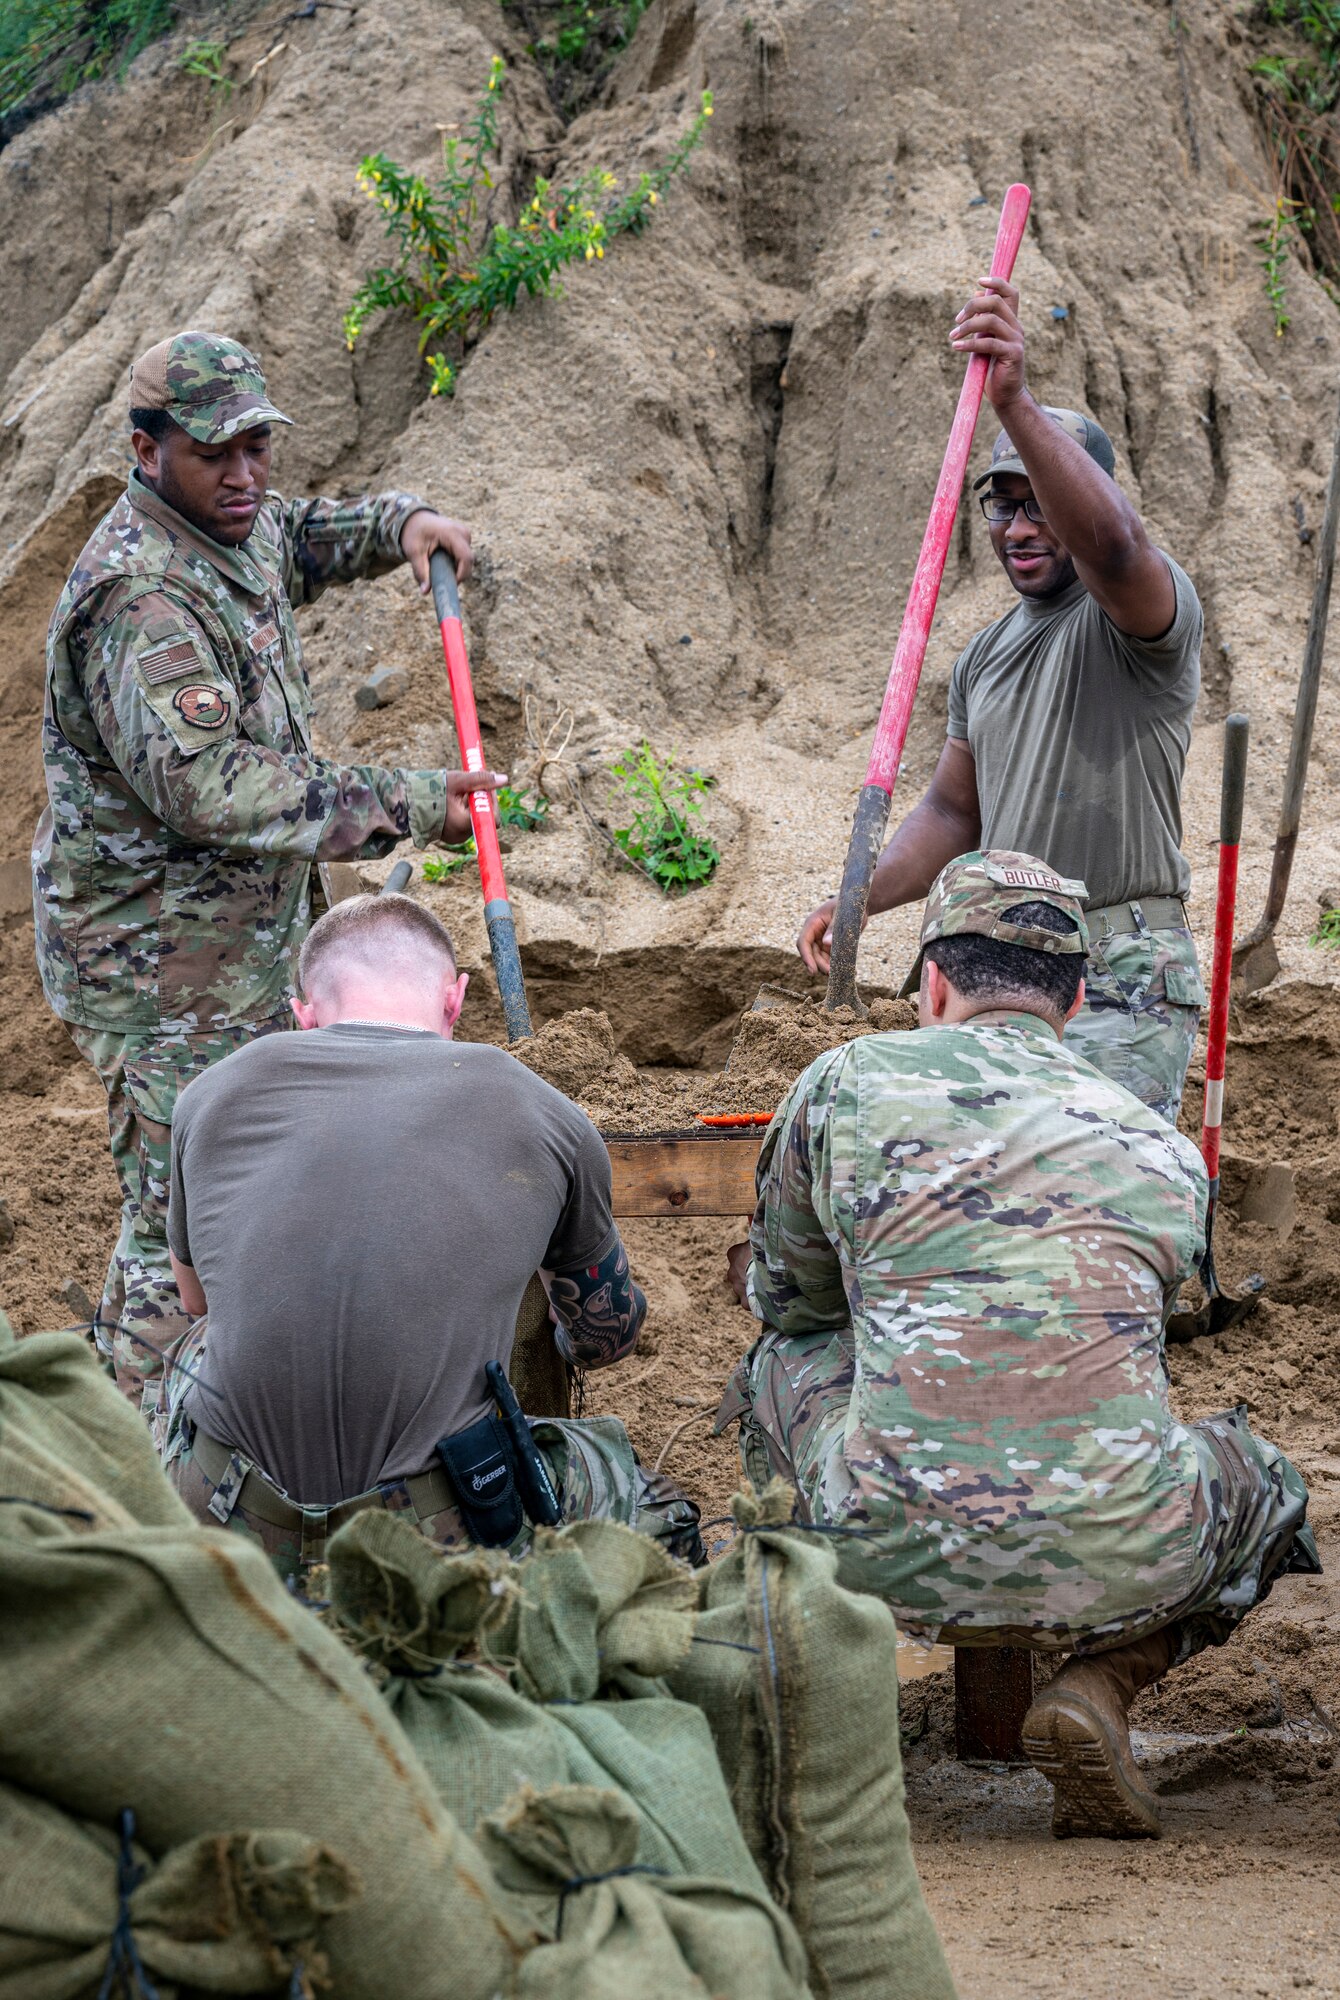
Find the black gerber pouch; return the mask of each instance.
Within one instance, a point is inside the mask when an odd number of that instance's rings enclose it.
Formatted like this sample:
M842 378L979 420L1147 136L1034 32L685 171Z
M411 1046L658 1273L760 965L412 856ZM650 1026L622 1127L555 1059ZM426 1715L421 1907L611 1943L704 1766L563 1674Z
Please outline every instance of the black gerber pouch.
M466 1429L438 1442L436 1449L454 1491L471 1538L485 1548L508 1545L522 1529L524 1517L517 1484L513 1446L500 1420L488 1415Z

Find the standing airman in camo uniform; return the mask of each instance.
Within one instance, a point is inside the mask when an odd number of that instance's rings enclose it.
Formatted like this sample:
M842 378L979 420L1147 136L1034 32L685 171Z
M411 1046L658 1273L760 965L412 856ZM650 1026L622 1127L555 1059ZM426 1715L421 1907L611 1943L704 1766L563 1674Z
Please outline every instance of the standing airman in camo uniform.
M1060 1038L1082 1000L1085 888L1025 854L991 851L963 856L941 872L927 905L918 970L920 1031L865 1036L818 1058L795 1083L764 1141L750 1244L731 1253L737 1287L768 1330L740 1365L717 1424L740 1417L744 1467L757 1485L788 1477L807 1519L856 1531L841 1543L849 1580L885 1597L905 1624L954 1644L1016 1645L1076 1654L1033 1705L1024 1747L1056 1785L1056 1833L1158 1834L1158 1814L1131 1755L1126 1714L1137 1690L1205 1646L1223 1642L1284 1569L1316 1566L1301 1476L1277 1448L1250 1432L1241 1410L1184 1426L1170 1409L1162 1330L1171 1301L1204 1252L1207 1182L1200 1156L1184 1137Z
M896 830L876 866L869 902L871 915L919 900L952 856L980 846L1029 851L1086 885L1089 961L1085 1003L1066 1028L1066 1041L1105 1074L1175 1122L1205 996L1185 908L1191 872L1181 848L1180 790L1199 685L1203 614L1191 579L1149 539L1137 511L1114 481L1115 457L1107 432L1082 412L1040 406L1027 389L1017 291L1002 279L985 279L950 331L954 350L990 358L986 392L1002 423L987 470L976 482L994 551L1018 596L1014 607L974 637L953 666L948 696L947 739L929 789ZM797 945L809 970L827 972L831 897L806 918Z
M286 502L268 493L272 425L291 421L271 404L258 360L235 341L188 330L151 348L131 369L130 410L137 464L123 495L94 531L68 581L49 626L43 744L48 804L37 829L33 857L37 956L46 996L107 1088L112 1151L123 1194L122 1222L95 1331L122 1388L158 1419L162 1354L186 1329L164 1237L173 1102L190 1077L250 1039L286 1025L297 951L309 925L312 864L386 854L398 841L460 840L468 830L464 780L457 773L340 765L312 749L312 696L292 612L335 583L381 575L408 559L425 587L429 553L440 546L468 573L469 532L409 494Z

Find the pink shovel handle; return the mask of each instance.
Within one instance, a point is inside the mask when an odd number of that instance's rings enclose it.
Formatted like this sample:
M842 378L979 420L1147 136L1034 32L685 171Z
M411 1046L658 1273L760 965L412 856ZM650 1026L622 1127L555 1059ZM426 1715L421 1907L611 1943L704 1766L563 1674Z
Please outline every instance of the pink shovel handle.
M988 357L974 354L969 360L904 615L864 782L893 793L945 565L989 366ZM1004 195L990 271L992 277L1010 278L1028 218L1032 195L1025 184L1012 184Z

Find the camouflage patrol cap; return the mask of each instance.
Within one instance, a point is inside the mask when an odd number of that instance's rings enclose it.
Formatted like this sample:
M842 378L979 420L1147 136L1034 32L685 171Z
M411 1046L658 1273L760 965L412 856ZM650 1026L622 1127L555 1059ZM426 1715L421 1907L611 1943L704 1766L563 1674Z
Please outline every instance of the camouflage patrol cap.
M1115 454L1109 435L1092 419L1074 410L1044 406L1044 413L1055 422L1111 477L1115 477ZM994 442L989 469L973 483L973 491L979 490L995 476L1014 475L1028 477L1027 470L1006 431L1001 430Z
M1044 862L1022 851L986 850L965 854L948 863L933 883L925 908L917 959L901 991L904 997L917 993L926 946L938 939L972 933L1048 954L1088 954L1088 935L1083 908L1088 889L1082 881L1060 876ZM1074 921L1076 929L1062 933L1007 922L1004 912L1026 902L1043 902Z
M292 422L269 401L265 379L258 359L239 343L218 335L187 329L147 350L132 366L130 377L130 407L166 411L196 442L218 444L255 425Z

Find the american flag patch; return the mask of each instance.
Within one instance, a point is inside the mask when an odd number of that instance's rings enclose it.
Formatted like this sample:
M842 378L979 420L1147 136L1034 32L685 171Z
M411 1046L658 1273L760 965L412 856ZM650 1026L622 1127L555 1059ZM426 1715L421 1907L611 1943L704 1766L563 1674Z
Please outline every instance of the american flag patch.
M143 678L151 684L160 684L179 679L192 672L199 672L203 663L195 645L187 639L173 639L153 648L141 655L138 664Z

